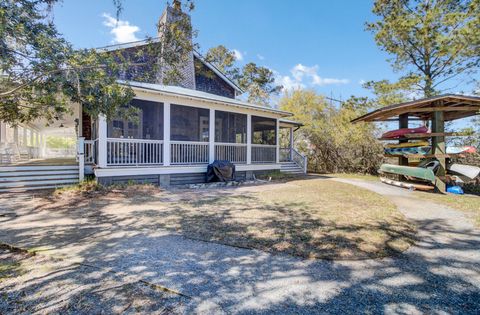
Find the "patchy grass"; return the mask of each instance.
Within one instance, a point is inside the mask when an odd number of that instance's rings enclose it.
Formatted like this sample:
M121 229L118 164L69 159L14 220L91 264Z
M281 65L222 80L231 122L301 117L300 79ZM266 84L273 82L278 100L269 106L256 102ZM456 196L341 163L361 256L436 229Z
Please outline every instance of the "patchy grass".
M425 199L441 204L445 205L457 210L464 212L467 216L473 220L476 226L480 227L480 196L462 195L458 195L448 194L444 195L432 193L420 192L415 192L416 196L420 198Z
M284 173L279 170L272 170L274 171L267 172L263 174L259 175L256 176L257 179L264 180L280 181L281 182L297 179L303 176L304 175L292 174Z
M128 186L124 188L104 190L85 196L83 192L74 191L45 198L42 205L36 205L39 211L51 212L54 218L62 213L87 219L83 228L78 220L78 231L88 230L89 223L116 224L116 229L124 227L129 229L150 230L167 229L189 238L235 246L310 258L339 259L359 259L384 257L407 249L414 241L415 228L396 209L394 205L385 198L373 192L347 184L323 179L317 176L309 176L305 178L262 185L246 186L236 188L187 190L183 189L166 191L149 185Z
M138 220L145 216L148 221L157 228L167 228L190 238L245 248L252 248L274 253L280 253L309 258L340 259L359 259L383 257L406 250L414 241L415 228L396 209L394 205L385 198L372 192L346 184L319 179L304 179L281 184L275 184L218 191L183 191L175 196L157 195L137 208L132 215Z

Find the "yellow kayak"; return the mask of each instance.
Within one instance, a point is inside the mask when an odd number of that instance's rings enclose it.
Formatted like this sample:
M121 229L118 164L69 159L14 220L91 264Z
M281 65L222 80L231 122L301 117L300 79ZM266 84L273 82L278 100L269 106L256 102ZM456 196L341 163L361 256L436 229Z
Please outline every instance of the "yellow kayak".
M397 144L388 144L384 147L389 148L403 148L414 147L418 147L429 146L429 142L427 141L411 141L413 142L409 142Z

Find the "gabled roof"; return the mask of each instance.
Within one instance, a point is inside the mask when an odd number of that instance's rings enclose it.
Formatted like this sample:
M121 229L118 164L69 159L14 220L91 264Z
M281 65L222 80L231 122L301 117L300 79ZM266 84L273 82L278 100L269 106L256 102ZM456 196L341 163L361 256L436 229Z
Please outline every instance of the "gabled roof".
M151 38L132 42L125 43L106 46L104 47L96 48L97 51L107 52L125 49L142 46L152 43L156 43L160 41L160 37ZM198 52L195 49L193 52L194 56L198 59L207 67L233 88L241 94L245 92L233 81L229 78L221 71L211 63L206 61L204 57Z
M195 90L174 86L170 86L155 84L132 81L117 80L121 84L127 85L135 89L137 89L155 92L165 95L172 96L179 96L199 100L208 101L224 105L248 109L276 114L284 117L288 117L293 115L292 113L259 105L253 104L235 99L230 98Z
M356 122L363 121L367 122L378 121L384 121L399 115L406 114L426 120L431 119L434 112L439 111L444 111L444 120L449 121L473 116L479 114L480 110L480 97L451 94L446 94L412 101L388 106L373 111L351 121Z

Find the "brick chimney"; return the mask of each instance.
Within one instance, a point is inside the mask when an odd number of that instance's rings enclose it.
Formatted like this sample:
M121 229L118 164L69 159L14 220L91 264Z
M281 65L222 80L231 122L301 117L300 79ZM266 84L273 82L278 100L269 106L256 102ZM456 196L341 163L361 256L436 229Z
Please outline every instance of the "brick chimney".
M163 50L168 52L170 45L165 38L165 30L170 27L174 23L178 23L181 25L185 26L186 32L191 33L186 35L188 40L192 41L192 36L191 17L186 13L182 11L181 0L174 0L172 6L168 5L160 18L158 25L158 35L164 46ZM187 51L182 65L178 65L181 74L179 82L166 82L169 84L191 89L195 89L195 75L193 51ZM159 74L158 82L165 84L165 72L169 70L163 66ZM166 63L162 60L161 60L162 64Z

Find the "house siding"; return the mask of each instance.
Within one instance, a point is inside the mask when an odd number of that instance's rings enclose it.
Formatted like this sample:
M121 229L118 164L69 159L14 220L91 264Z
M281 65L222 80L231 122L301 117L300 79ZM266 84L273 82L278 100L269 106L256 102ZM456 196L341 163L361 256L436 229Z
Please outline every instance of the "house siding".
M235 97L235 89L219 76L205 65L202 61L195 57L194 59L195 67L195 80L196 90L234 99Z

